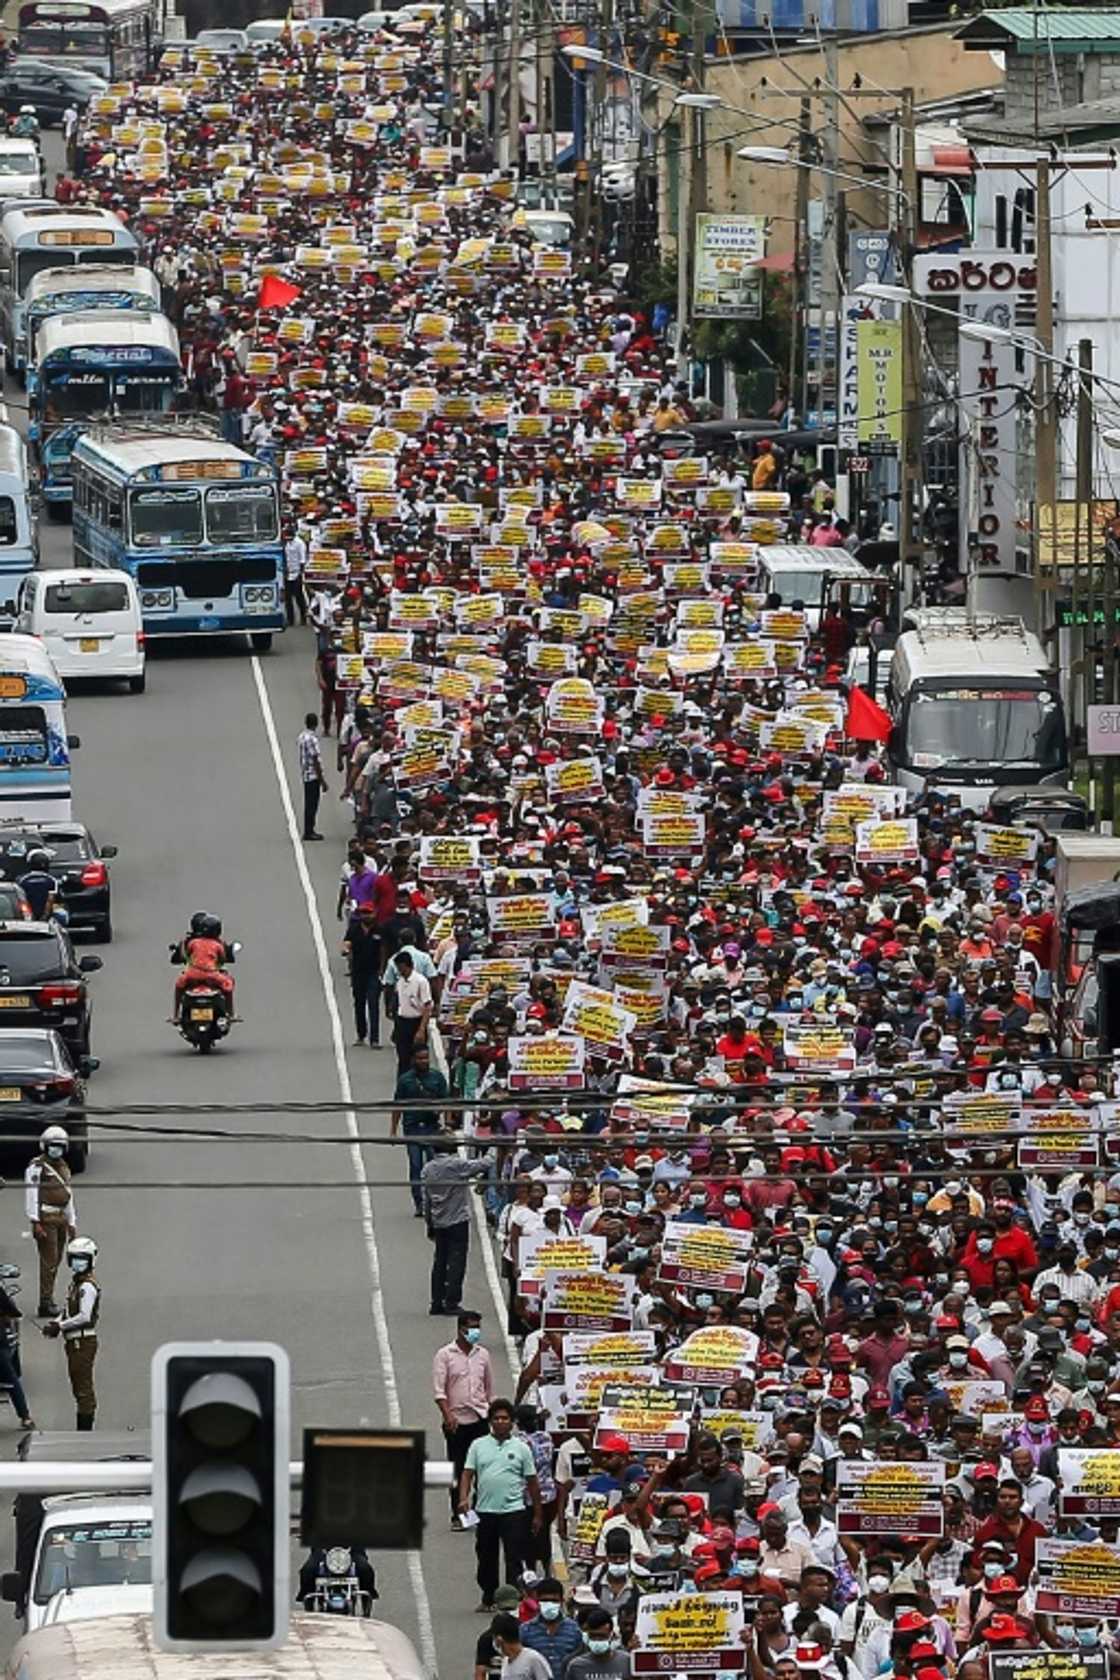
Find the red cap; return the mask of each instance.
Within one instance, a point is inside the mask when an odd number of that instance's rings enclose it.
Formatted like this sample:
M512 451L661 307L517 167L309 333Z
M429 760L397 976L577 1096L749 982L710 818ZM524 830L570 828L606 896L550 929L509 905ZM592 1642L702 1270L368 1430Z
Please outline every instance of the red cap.
M1028 1420L1039 1421L1048 1421L1051 1414L1046 1400L1041 1395L1035 1395L1027 1402L1024 1408L1024 1415Z
M983 1629L982 1639L991 1642L1010 1642L1024 1636L1025 1630L1014 1616L1003 1614L994 1614Z
M896 1618L894 1625L894 1633L916 1633L930 1626L930 1620L915 1609L908 1609Z
M696 1583L720 1577L723 1573L722 1566L714 1559L703 1562L695 1571L693 1578Z
M623 1436L615 1433L604 1436L597 1449L605 1453L629 1455L631 1450L629 1441Z
M989 1462L983 1462L976 1466L973 1475L974 1482L979 1479L998 1479L999 1469L995 1463Z
M868 1408L890 1408L890 1394L885 1388L877 1387L870 1390L867 1395L866 1402Z
M985 1590L990 1598L996 1594L1013 1593L1017 1596L1024 1590L1011 1574L1004 1574L994 1579Z

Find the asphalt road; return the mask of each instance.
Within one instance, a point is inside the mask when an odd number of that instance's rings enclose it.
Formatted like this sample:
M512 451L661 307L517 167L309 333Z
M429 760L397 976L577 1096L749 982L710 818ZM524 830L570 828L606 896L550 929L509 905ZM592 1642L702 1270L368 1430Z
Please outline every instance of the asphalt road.
M83 742L75 756L74 813L121 850L113 871L115 937L94 980L94 1104L334 1103L388 1099L396 1057L350 1046L354 1029L333 907L349 823L335 776L320 815L326 843L303 846L293 838L279 776L299 813L295 740L315 693L311 632L299 628L276 639L272 653L256 661L243 642L190 642L151 651L144 696L110 686L85 688L70 699L70 727ZM100 1429L147 1427L151 1353L166 1340L213 1337L276 1340L292 1361L293 1457L307 1425L399 1424L426 1429L430 1456L443 1456L430 1379L431 1353L453 1333L453 1322L427 1316L428 1244L403 1186L404 1152L364 1147L355 1138L387 1134L388 1112L349 1119L342 1106L320 1114L205 1115L128 1123L143 1130L94 1138L88 1172L76 1185L80 1229L98 1240L104 1297L97 1376ZM447 1495L429 1492L427 1541L420 1559L389 1553L376 1558L383 1616L403 1628L446 1680L468 1673L478 1629L471 1539L449 1533ZM211 1058L197 1057L167 1023L174 976L166 949L196 908L221 913L226 933L244 943L235 972L242 1023ZM40 1428L73 1428L73 1408L59 1344L43 1339L29 1318L23 1336L25 1383ZM25 1266L24 1308L35 1306L35 1252L24 1220L17 1168L0 1201L0 1252ZM500 1391L508 1386L508 1363L476 1231L466 1298L482 1312ZM70 527L43 521L42 564L70 563ZM13 1455L17 1436L11 1409L0 1407L0 1457ZM221 1136L197 1143L166 1132L183 1126L216 1130ZM7 1607L0 1607L0 1644L6 1649L18 1631ZM0 1524L0 1566L8 1567L11 1539Z

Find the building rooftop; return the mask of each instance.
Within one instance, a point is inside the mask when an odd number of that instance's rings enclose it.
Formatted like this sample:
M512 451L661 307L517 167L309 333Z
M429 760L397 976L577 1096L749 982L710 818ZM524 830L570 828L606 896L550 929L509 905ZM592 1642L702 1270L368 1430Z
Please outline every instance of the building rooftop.
M956 32L955 38L971 50L1007 49L1020 53L1043 51L1048 53L1109 52L1120 46L1120 8L1091 8L1039 9L1028 7L1012 7L1004 10L984 12L971 19Z

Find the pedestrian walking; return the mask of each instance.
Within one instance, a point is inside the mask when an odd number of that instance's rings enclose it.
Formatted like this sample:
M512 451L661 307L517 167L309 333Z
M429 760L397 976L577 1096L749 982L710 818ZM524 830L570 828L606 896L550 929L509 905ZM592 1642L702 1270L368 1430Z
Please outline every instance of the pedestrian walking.
M39 1152L28 1165L25 1172L25 1208L38 1253L39 1269L38 1315L42 1317L54 1317L58 1309L53 1297L56 1277L64 1256L67 1242L76 1235L76 1209L73 1195L70 1169L65 1158L69 1137L63 1126L51 1125L42 1132Z
M66 1254L73 1278L68 1289L65 1316L42 1326L43 1334L50 1338L63 1337L69 1378L76 1408L76 1430L85 1432L93 1431L96 1409L94 1370L98 1347L98 1328L102 1291L94 1270L98 1250L95 1242L87 1237L76 1237L68 1245Z
M433 1360L433 1391L453 1471L450 1493L452 1531L464 1527L458 1511L459 1489L470 1445L488 1432L487 1414L493 1397L493 1375L490 1354L481 1344L481 1315L463 1308L459 1313L456 1338L437 1350Z
M315 827L321 797L327 786L322 763L320 745L316 731L318 720L317 713L309 712L305 714L305 726L297 741L300 775L303 788L303 829L302 838L306 841L319 841L324 838Z
M307 544L298 530L294 528L285 545L285 597L287 626L293 627L295 619L295 613L298 608L301 625L307 625L308 609L304 579L304 570L308 556Z
M429 1022L432 1014L433 999L430 981L417 970L410 952L404 949L395 955L396 979L392 994L394 999L394 1023L392 1035L398 1058L398 1075L411 1064L414 1048L419 1043L426 1042Z
M342 947L343 954L349 958L349 974L355 1018L356 1045L363 1045L368 1040L371 1048L380 1048L380 1007L382 950L375 919L375 904L367 898L357 905L352 915Z
M499 1558L501 1553L507 1585L515 1584L524 1564L529 1534L541 1526L541 1504L533 1457L527 1443L513 1435L513 1406L507 1399L494 1399L487 1410L488 1432L470 1445L459 1488L459 1516L465 1519L472 1510L476 1519L476 1563L480 1598L479 1611L490 1611L499 1582Z
M430 1315L458 1314L462 1307L461 1296L468 1255L470 1227L469 1190L471 1180L488 1175L490 1168L486 1160L473 1161L456 1154L457 1138L442 1134L433 1139L433 1157L425 1165L421 1174L424 1215L433 1250L430 1284Z
M27 1428L35 1428L22 1382L18 1327L22 1315L8 1291L0 1285L0 1387L8 1391L21 1426Z
M402 1109L393 1109L390 1136L401 1134L407 1139L408 1180L416 1217L422 1217L421 1173L431 1156L431 1147L419 1140L436 1136L440 1131L441 1112L438 1107L415 1106L429 1101L435 1104L447 1099L449 1091L446 1075L431 1066L429 1049L426 1043L414 1047L411 1067L398 1075L393 1101L411 1105Z

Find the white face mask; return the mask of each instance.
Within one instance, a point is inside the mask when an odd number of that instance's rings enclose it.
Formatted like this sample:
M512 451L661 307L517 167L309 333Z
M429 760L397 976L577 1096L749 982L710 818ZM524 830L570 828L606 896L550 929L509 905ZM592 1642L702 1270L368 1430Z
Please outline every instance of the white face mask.
M868 1590L873 1594L881 1594L887 1592L890 1586L890 1578L880 1574L869 1576L868 1583Z

